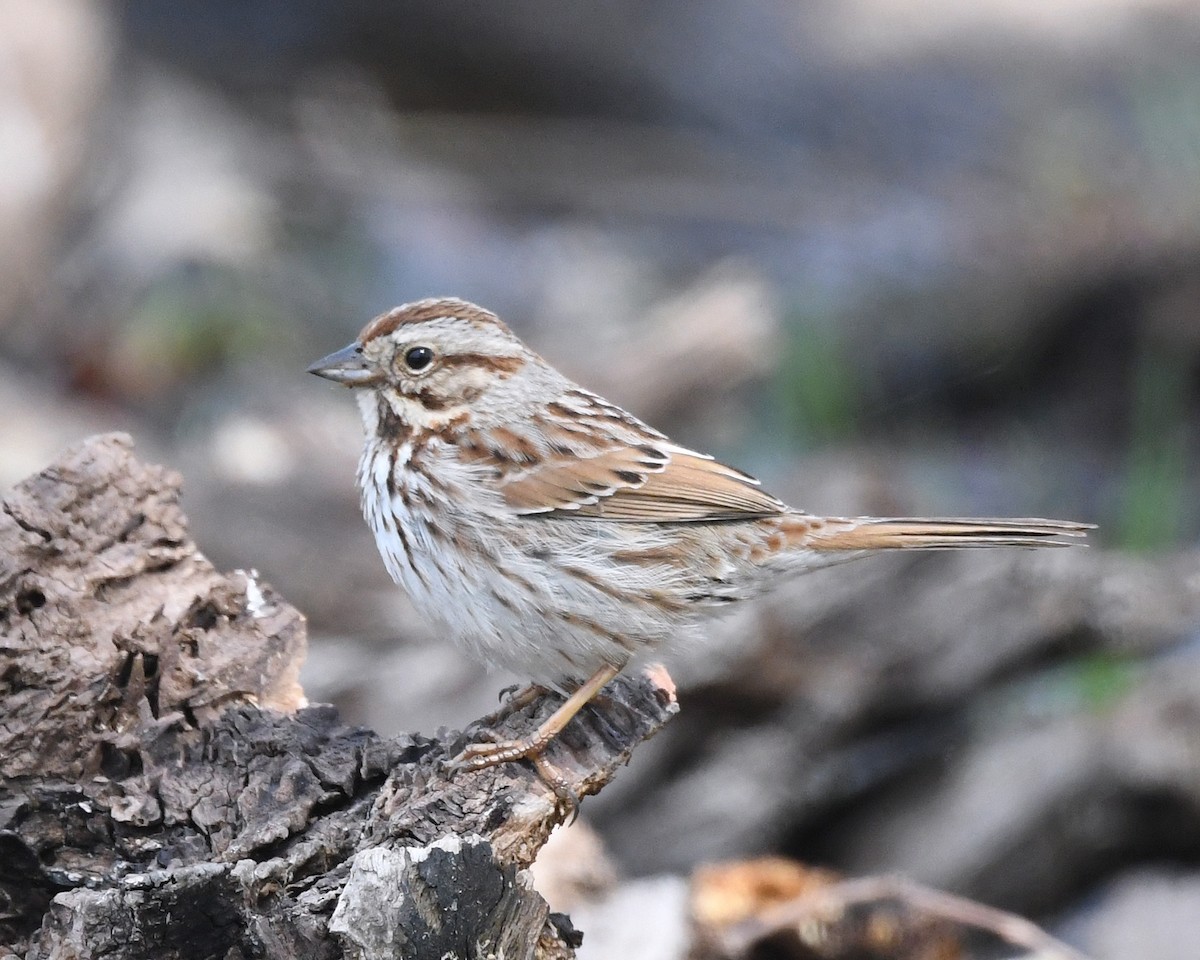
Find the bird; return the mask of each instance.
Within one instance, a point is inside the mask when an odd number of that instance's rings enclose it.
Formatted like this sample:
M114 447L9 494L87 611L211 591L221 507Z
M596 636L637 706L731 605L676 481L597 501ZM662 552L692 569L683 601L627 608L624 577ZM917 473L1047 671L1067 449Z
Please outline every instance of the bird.
M459 298L429 298L401 305L370 320L353 343L313 363L307 371L353 390L366 434L357 474L362 509L388 572L407 592L417 610L478 659L530 678L533 691L550 688L566 698L528 738L470 743L454 763L469 771L526 758L562 797L563 781L544 753L578 711L626 666L657 657L722 611L759 596L787 577L888 550L1066 546L1086 535L1092 524L1048 519L823 517L796 510L763 489L755 477L672 440L612 402L576 384L525 345L495 313Z

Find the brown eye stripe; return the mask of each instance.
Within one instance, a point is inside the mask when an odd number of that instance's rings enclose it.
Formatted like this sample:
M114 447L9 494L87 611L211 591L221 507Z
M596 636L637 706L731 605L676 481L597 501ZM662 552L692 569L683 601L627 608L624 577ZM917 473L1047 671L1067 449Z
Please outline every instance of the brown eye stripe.
M463 353L459 354L448 354L439 358L441 367L451 369L473 367L503 376L511 376L521 369L525 365L525 360L518 356L499 356L475 353Z

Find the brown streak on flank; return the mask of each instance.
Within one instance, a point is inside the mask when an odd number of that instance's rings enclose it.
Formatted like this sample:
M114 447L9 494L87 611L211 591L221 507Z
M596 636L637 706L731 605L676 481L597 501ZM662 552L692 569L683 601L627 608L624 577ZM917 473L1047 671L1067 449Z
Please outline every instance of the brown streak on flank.
M538 595L542 593L533 583L519 574L509 568L501 568L501 572L503 576L511 580L528 593L534 595Z
M623 602L634 601L647 606L675 611L686 609L686 604L677 600L665 591L655 591L646 595L631 594L610 584L602 578L579 567L568 565L561 565L560 570L586 584L601 593Z
M619 563L630 563L636 565L647 563L662 563L672 565L678 565L681 558L680 552L675 548L665 546L640 549L619 550L610 554L611 559Z
M578 626L614 642L631 654L634 648L632 641L620 634L606 628L595 621L577 614L563 611L557 614L558 618L563 622L573 626Z
M620 600L628 599L630 595L608 583L600 577L579 567L570 565L560 565L560 570L593 588L597 591Z
M515 605L496 590L493 588L490 592L497 603L510 612L515 612Z
M575 670L580 670L580 665L578 659L564 648L557 653L564 660Z
M386 336L402 326L421 323L445 317L464 320L475 324L499 326L502 330L507 328L496 315L474 304L454 298L432 298L413 302L397 307L372 319L360 333L359 342L364 344L381 336Z

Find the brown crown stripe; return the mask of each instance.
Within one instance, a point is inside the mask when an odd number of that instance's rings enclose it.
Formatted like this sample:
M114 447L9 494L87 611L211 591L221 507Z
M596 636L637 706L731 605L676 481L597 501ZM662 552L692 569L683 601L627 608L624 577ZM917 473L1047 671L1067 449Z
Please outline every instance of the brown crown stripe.
M378 337L388 335L401 326L426 322L441 318L462 319L472 323L498 326L503 329L508 330L496 315L472 303L454 298L431 298L399 306L371 320L360 334L359 341L365 343Z

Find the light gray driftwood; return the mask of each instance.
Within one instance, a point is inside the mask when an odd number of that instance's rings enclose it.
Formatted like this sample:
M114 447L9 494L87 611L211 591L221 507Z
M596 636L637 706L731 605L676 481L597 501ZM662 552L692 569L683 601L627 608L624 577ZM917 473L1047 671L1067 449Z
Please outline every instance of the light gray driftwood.
M565 917L550 915L525 871L565 810L527 764L511 764L472 774L450 774L444 761L460 749L467 735L386 737L342 725L332 707L306 705L297 677L305 646L304 618L250 572L220 573L195 549L180 504L180 476L135 460L128 436L110 435L90 439L5 495L0 519L0 948L33 958L185 958L570 957L579 938ZM620 679L567 730L550 755L581 797L601 790L637 743L656 732L677 710L670 681L660 670ZM544 701L497 721L504 735L527 733L555 704Z

